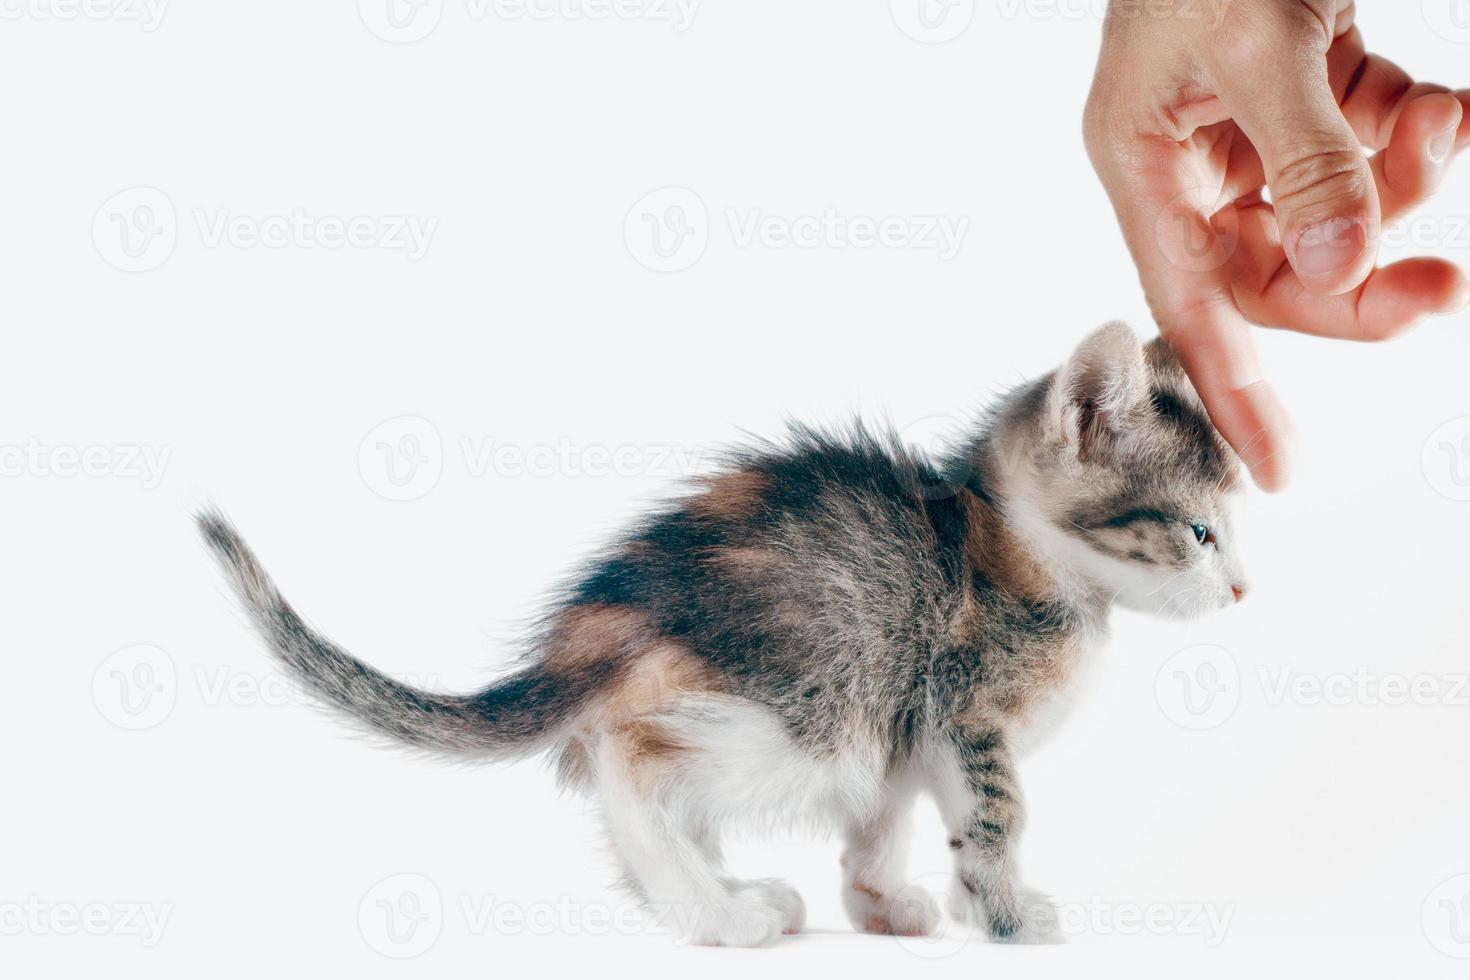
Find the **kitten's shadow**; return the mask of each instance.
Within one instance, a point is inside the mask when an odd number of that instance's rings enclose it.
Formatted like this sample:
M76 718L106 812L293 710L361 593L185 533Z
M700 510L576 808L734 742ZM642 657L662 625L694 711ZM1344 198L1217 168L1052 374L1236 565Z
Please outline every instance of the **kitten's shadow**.
M896 939L892 936L863 933L850 929L813 927L805 927L797 934L784 934L772 945L781 946L809 939L815 941L828 942L834 940L845 940L866 945L875 942L892 943Z

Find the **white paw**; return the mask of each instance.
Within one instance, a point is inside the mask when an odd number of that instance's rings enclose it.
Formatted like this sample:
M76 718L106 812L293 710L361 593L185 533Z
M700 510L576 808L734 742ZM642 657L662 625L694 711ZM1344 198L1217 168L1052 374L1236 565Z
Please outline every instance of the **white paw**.
M754 947L771 943L782 934L787 923L787 914L765 894L752 887L743 894L728 896L687 909L688 916L684 926L682 939L697 946Z
M845 908L854 927L865 933L912 937L930 935L937 929L941 916L938 904L928 892L917 886L908 886L889 896L860 882L849 882L843 894Z
M738 898L753 899L764 902L777 910L781 916L783 933L788 935L798 933L805 924L806 912L804 901L795 889L781 879L765 878L745 881L731 881L729 885L732 893Z

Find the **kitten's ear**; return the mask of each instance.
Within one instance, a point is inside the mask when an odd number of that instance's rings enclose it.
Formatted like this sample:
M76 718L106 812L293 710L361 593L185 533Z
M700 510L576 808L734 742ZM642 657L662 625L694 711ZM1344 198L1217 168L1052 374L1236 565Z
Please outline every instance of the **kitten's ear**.
M1053 435L1075 449L1079 458L1086 460L1109 450L1124 432L1131 412L1147 398L1148 382L1143 348L1134 332L1123 322L1112 322L1089 334L1057 373L1048 400L1048 423Z

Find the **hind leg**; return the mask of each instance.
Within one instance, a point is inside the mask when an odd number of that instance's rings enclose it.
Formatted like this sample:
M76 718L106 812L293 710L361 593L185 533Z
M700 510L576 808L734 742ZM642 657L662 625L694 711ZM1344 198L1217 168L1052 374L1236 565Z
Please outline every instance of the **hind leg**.
M797 890L784 880L777 878L744 879L728 878L724 881L734 896L753 899L776 908L780 916L780 930L783 935L795 935L803 928L806 918L805 904Z
M766 901L782 912L782 933L789 935L798 933L805 924L806 912L804 901L794 887L782 879L776 878L744 879L723 874L721 881L728 892L737 897L749 897ZM712 827L704 827L695 833L696 841L710 863L716 868L723 868L724 858L718 832Z
M940 914L934 899L920 888L907 885L907 860L911 835L911 816L915 788L908 782L891 782L886 789L881 808L875 814L849 824L842 858L844 907L854 928L864 932L887 935L914 936L929 935L938 927Z
M595 771L610 837L625 870L650 909L684 941L701 945L758 946L774 940L791 921L785 896L761 882L731 881L723 873L711 828L680 804L681 761L675 752L651 752L647 740L609 733L601 738L595 752Z

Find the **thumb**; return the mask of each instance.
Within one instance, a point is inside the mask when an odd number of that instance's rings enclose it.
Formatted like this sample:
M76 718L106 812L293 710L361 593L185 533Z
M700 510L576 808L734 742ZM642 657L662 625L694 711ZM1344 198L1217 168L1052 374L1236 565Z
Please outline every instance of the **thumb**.
M1239 62L1224 66L1217 87L1222 102L1261 157L1287 258L1300 280L1315 292L1338 294L1360 286L1375 264L1381 210L1370 165L1360 143L1338 106L1328 81L1322 25L1313 20L1299 31L1290 26L1250 43L1249 68Z

